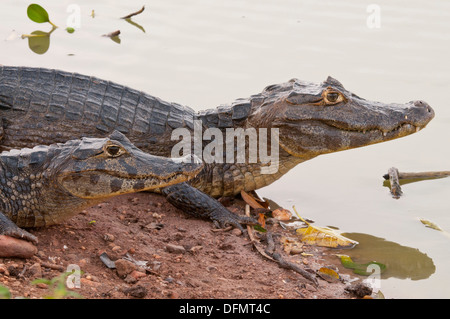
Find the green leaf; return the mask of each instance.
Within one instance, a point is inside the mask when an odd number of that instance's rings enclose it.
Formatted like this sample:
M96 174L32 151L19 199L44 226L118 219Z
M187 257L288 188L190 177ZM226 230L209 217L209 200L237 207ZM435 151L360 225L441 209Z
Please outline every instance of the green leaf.
M31 33L32 37L28 36L28 44L30 49L37 54L43 54L47 52L49 48L50 44L50 38L49 33L48 33L41 31L35 31Z
M34 285L41 283L48 284L46 285L51 285L52 283L52 281L48 279L44 278L39 278L34 280L30 283Z
M361 275L364 276L368 276L373 272L367 271L369 270L369 266L374 265L378 266L379 267L381 274L386 269L385 265L381 263L373 261L366 263L362 264L353 262L353 261L349 256L345 255L337 255L341 260L342 265L346 268L353 269L353 273Z
M5 287L0 285L0 299L9 299L11 298L11 294L8 288Z
M37 4L32 4L28 6L27 10L27 14L30 19L31 20L37 23L41 23L50 22L48 13L47 12L44 8Z
M261 226L259 225L254 225L253 228L257 231L262 232L264 232L262 233L267 232L267 230Z
M75 29L71 27L67 27L66 30L68 33L74 33L75 31Z

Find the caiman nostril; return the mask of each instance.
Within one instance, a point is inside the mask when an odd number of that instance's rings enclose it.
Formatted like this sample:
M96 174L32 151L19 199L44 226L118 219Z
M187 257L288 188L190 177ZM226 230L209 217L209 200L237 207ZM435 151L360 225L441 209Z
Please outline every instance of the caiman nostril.
M430 105L426 102L421 100L415 100L417 101L412 101L412 102L415 107L424 108L428 113L432 113L434 112Z
M419 107L423 107L429 109L430 109L430 107L427 102L420 100L415 101L413 102L414 106Z

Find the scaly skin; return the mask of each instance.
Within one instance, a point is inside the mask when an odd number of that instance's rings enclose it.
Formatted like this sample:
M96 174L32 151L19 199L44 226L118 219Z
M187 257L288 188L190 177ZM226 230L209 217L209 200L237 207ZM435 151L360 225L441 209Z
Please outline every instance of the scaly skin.
M84 138L80 140L71 140L63 144L53 144L49 146L38 146L31 149L14 150L0 154L0 235L7 235L36 242L36 237L17 227L40 227L56 224L71 217L86 208L113 196L140 191L151 191L190 180L201 170L203 165L198 158L191 163L185 163L178 159L172 159L150 155L136 148L122 133L115 131L107 138Z
M115 129L124 133L137 147L152 154L169 157L173 146L179 142L170 138L174 129L183 127L193 133L195 120L201 120L203 130L214 128L225 133L227 128L274 128L279 130L279 169L270 174L262 174L261 170L265 165L259 161L255 163L205 163L204 169L190 183L182 183L160 190L171 203L189 213L210 218L222 225L231 224L239 228L240 224L254 221L233 215L212 198L239 194L242 190L249 191L261 188L274 182L296 165L319 155L379 143L412 134L425 127L434 116L432 108L423 101L414 101L403 104L387 104L365 100L346 90L341 83L330 77L322 83L316 84L294 79L285 83L268 86L260 93L217 108L196 113L190 108L174 103L165 102L155 97L114 83L83 75L54 70L17 67L0 67L0 116L2 127L0 146L4 149L54 143L84 136L101 137ZM210 143L203 141L203 147Z

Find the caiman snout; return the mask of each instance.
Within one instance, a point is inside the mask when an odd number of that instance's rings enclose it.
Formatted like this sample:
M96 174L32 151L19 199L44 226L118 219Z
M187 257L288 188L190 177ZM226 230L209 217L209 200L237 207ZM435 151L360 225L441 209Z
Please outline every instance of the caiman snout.
M409 117L410 116L412 121L414 121L415 126L418 127L422 128L428 124L434 117L435 113L433 109L427 102L421 100L418 100L409 102L412 105L407 113L409 113L405 116Z

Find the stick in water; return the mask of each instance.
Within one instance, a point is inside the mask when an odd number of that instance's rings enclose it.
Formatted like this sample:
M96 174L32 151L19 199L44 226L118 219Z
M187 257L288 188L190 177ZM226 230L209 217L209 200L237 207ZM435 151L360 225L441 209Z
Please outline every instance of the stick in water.
M123 17L120 18L122 19L127 19L132 17L141 13L145 10L145 6L144 5L141 9L135 12L130 14Z

